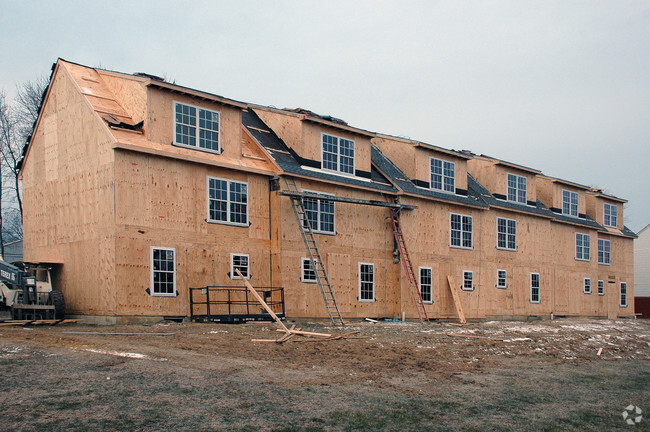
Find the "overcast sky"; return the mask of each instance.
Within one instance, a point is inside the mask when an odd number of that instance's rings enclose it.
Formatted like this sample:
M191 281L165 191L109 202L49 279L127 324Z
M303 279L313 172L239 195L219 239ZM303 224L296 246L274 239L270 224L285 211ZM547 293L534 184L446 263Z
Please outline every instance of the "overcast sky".
M412 138L451 149L467 149L542 170L545 174L600 188L630 201L625 210L625 223L636 232L650 223L650 1L394 1L220 1L198 2L158 1L0 1L0 38L4 54L0 66L0 87L13 96L16 84L47 74L58 57L90 66L126 72L148 72L180 84L238 100L279 107L300 107L344 119L354 127Z

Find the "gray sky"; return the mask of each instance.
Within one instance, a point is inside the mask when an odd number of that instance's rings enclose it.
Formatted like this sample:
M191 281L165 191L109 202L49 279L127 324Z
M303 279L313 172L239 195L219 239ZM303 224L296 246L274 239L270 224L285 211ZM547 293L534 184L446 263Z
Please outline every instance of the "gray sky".
M448 148L467 149L542 170L545 174L600 188L630 201L625 210L625 223L636 232L650 221L650 1L394 1L212 1L208 2L148 1L0 1L0 38L4 53L0 68L0 87L12 94L16 84L49 73L50 65L59 57L86 65L125 72L145 72L163 76L179 84L240 100L279 107L300 107L341 118L356 127L416 139Z

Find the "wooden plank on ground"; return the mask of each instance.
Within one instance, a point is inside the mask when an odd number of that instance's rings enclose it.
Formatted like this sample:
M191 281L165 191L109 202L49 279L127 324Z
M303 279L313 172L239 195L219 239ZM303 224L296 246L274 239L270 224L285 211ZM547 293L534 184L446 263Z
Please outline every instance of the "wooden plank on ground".
M448 281L451 293L454 301L458 316L459 316L460 323L465 324L466 322L465 315L464 315L456 287L452 276L448 274Z
M504 339L491 337L475 335L463 334L456 334L446 333L447 336L454 337L470 338L483 339L499 341L504 341Z
M150 333L122 332L124 333L116 332L92 332L70 331L65 331L61 334L78 335L93 335L116 336L171 336L177 333Z
M282 328L285 333L290 334L290 330L282 322L272 310L264 301L261 297L248 281L241 273L238 268L234 270L237 274L243 281L246 287L249 291L271 316Z
M310 336L328 338L333 336L331 334L319 333L295 330L286 330L290 333L293 334L297 334L306 336ZM283 331L279 329L278 329L277 331Z

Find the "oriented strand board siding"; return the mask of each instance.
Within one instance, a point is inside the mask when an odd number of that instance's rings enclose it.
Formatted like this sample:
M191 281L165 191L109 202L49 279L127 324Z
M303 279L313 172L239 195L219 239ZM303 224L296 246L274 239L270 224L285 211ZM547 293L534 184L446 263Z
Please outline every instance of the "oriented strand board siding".
M304 152L304 146L302 122L299 117L290 115L285 115L272 111L260 109L255 109L254 112L265 122L267 126L271 128L279 138L283 140L285 144L294 150L297 154L302 155Z
M475 157L467 161L468 167L468 172L482 185L491 193L500 193L497 187L496 180L496 166L492 160L487 160L480 157Z
M371 168L371 149L370 138L358 135L332 127L328 127L319 123L314 123L307 121L302 121L304 145L302 153L298 153L301 157L322 162L322 134L327 134L354 141L354 160L355 170L359 170L369 172Z
M108 72L98 71L102 81L115 97L121 106L135 122L145 121L144 129L148 129L147 106L147 90L143 82Z
M409 179L416 179L416 149L414 145L381 137L376 137L371 140L389 160L390 159Z
M29 153L23 169L24 229L24 259L31 262L64 262L59 275L60 287L65 296L68 311L111 315L115 309L114 234L112 150L110 137L102 123L84 99L65 69L61 64L51 84L50 95L42 111L39 126L35 132Z
M460 189L467 190L467 161L464 159L454 157L447 154L441 153L425 148L416 148L415 158L416 156L416 173L414 179L426 182L430 182L431 168L431 158L436 158L444 161L453 162L455 165L455 188Z

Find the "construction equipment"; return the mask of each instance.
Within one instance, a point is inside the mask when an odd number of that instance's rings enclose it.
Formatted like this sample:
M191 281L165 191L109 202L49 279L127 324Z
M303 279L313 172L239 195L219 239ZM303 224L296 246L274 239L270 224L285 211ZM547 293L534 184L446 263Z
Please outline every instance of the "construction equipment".
M65 305L63 295L60 291L52 289L50 267L39 265L29 267L29 271L23 270L17 266L0 260L0 308L11 310L12 320L23 320L27 319L38 320L63 319L65 312Z
M327 311L332 323L337 324L344 325L344 323L329 280L311 225L304 206L303 197L297 194L290 197L295 216L296 216L302 237L306 247L311 265L314 272L324 300ZM285 182L289 191L296 193L298 190L294 179L290 177L285 177Z

